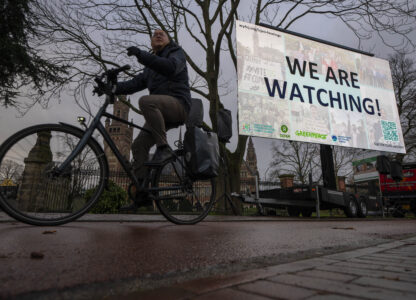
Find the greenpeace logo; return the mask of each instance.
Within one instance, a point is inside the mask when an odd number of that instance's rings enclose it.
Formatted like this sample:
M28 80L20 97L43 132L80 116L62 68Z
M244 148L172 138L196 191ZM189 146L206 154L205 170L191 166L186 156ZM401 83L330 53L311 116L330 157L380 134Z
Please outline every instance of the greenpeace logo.
M327 138L327 134L313 133L315 132L300 131L298 130L294 133L298 136L308 137L313 138L325 140Z

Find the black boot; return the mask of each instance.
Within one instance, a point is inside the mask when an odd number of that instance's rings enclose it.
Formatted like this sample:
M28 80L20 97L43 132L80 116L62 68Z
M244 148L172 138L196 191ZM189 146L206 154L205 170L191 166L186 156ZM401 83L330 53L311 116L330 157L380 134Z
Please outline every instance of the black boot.
M146 195L142 195L145 197L136 198L132 203L122 206L119 208L119 212L124 213L135 213L140 207L144 207L152 205L153 203L152 199L147 198L147 197L147 193L142 193Z
M134 199L132 203L122 206L119 208L119 212L126 213L133 213L137 211L139 207L149 206L153 204L152 199L149 198L147 192L141 192L137 193L136 191L136 187L133 183L129 188L129 193L130 199Z

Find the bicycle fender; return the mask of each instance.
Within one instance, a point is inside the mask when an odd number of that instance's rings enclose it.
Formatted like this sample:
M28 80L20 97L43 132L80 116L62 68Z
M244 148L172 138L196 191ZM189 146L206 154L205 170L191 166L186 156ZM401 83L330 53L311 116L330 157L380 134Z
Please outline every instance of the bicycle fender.
M95 144L100 151L100 156L101 154L104 158L104 162L105 160L104 166L107 176L108 177L104 178L105 182L105 189L109 190L108 189L108 180L109 170L108 161L104 151L100 144L99 144L93 136L90 137L91 142ZM85 132L84 130L80 128L70 124L62 122L59 122L59 124L63 126L68 127L77 131L81 134L84 134Z

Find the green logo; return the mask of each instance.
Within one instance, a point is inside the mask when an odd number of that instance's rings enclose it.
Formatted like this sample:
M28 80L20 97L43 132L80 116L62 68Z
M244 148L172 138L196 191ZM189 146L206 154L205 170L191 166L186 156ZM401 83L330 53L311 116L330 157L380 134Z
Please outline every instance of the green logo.
M243 131L247 131L246 132L251 130L251 128L250 124L245 123L244 125L243 123Z
M294 133L298 136L308 137L312 138L321 139L325 140L327 138L327 134L322 134L313 132L301 131L298 130Z
M286 125L282 125L281 127L281 131L284 133L286 133L288 131L288 127Z

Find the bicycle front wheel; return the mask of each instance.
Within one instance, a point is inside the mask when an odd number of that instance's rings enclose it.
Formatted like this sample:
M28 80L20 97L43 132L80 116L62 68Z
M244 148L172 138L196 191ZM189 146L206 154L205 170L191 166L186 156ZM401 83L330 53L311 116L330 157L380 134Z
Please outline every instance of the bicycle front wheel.
M186 171L182 166L183 156L179 156L178 158L165 164L160 168L156 170L156 173L153 179L152 188L156 188L155 197L155 202L160 212L170 221L179 225L190 225L195 224L203 220L209 213L215 201L215 184L214 179L202 180L194 180L188 177Z
M72 127L56 124L45 124L27 128L17 133L4 142L0 149L0 206L8 214L14 218L25 223L42 226L63 224L72 221L87 212L96 201L103 190L107 174L106 161L101 147L93 140L89 140L84 149L71 162L68 168L58 175L54 171L70 154L83 136L83 132Z

